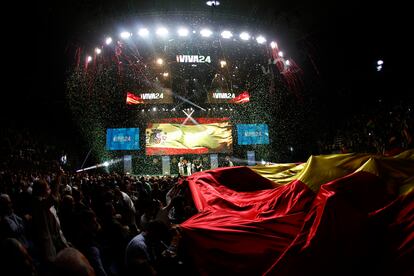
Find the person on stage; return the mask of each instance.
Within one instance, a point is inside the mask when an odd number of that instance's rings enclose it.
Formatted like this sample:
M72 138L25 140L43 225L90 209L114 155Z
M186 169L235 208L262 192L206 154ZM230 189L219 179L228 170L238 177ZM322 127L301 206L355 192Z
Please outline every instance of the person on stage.
M201 160L197 159L193 162L193 172L199 172L203 170L203 166Z
M232 161L231 160L230 156L226 156L225 159L225 166L229 167L233 167L234 165Z
M184 170L185 172L184 166L185 168L184 157L180 157L178 164L178 171L180 176L184 176L185 175Z
M185 175L190 176L192 173L192 165L190 161L188 160L186 163L187 174Z

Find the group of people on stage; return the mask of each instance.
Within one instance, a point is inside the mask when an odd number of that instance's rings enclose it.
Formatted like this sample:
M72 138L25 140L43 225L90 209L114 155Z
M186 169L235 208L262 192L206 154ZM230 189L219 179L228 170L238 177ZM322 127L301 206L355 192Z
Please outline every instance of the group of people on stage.
M188 176L192 174L193 173L203 171L204 167L202 161L199 159L195 159L191 164L191 161L183 158L185 157L180 157L178 164L178 169L179 175L183 175ZM225 167L230 167L234 166L233 162L231 160L230 156L226 156L225 159L224 163L222 165Z
M195 172L198 172L203 170L203 165L201 160L199 159L194 159L192 164L190 160L188 160L184 159L184 157L180 157L180 159L178 163L178 168L180 176L181 175L190 175Z

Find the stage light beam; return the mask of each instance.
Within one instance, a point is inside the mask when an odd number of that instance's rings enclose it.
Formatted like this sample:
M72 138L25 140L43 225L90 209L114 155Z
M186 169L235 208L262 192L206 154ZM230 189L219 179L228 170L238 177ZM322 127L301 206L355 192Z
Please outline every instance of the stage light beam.
M256 38L257 43L262 44L266 42L266 40L264 36L260 35Z
M133 35L129 32L125 31L120 33L120 37L123 39L128 39Z
M99 55L100 53L101 55L102 50L99 48L95 48L95 53Z
M161 27L156 30L156 34L161 37L166 37L168 35L168 31L165 27Z
M274 41L273 40L270 44L270 45L272 49L276 49L278 46L276 42Z
M206 4L207 5L211 7L219 6L220 4L220 2L218 1L207 1Z
M140 28L138 32L138 35L142 37L148 37L149 33L149 30L146 28Z
M185 28L179 28L177 32L180 37L184 37L188 36L189 32L189 30Z
M240 35L240 37L241 39L246 41L250 39L250 34L246 32L242 32Z
M110 45L112 42L112 38L111 37L107 37L105 40L106 45Z
M233 35L230 31L226 30L222 32L221 35L222 37L226 39L230 39Z
M211 30L206 28L207 29L202 29L200 32L201 36L204 37L210 37L212 35L212 31Z

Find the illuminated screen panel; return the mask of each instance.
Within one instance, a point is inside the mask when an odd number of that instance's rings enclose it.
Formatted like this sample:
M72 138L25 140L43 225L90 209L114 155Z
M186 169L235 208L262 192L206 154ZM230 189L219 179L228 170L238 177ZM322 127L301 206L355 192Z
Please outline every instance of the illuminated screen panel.
M268 126L265 124L237 124L237 128L238 142L239 145L250 145L265 144L269 144L269 135Z
M172 89L168 88L159 88L161 89L156 89L144 91L137 91L139 90L132 91L128 91L127 94L126 103L130 105L143 104L166 104L173 103Z
M232 134L231 125L227 118L219 118L203 118L193 119L199 124L196 124L191 120L184 118L174 118L164 122L149 124L146 130L146 155L165 155L188 154L226 153L232 151Z
M106 150L139 150L139 128L108 128L106 135L107 139L106 140Z
M215 90L209 91L208 94L208 103L219 104L219 103L240 104L246 103L250 101L250 95L248 91L228 92L226 90L216 89Z

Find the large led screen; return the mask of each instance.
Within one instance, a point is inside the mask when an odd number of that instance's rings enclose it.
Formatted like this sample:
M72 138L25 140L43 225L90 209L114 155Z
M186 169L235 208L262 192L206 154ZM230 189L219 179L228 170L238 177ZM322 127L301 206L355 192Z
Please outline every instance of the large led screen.
M146 155L162 155L193 154L223 153L232 151L232 134L231 125L227 118L201 118L195 119L191 118L177 118L162 122L149 124L146 130Z
M269 135L268 126L265 124L237 124L237 128L238 142L239 145L250 145L265 144L269 144Z
M106 150L139 150L139 128L108 128L106 135L107 139L106 140Z

